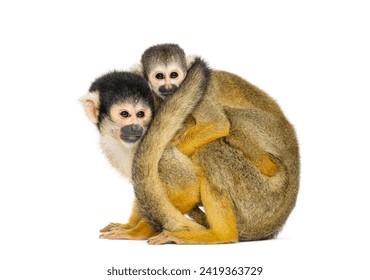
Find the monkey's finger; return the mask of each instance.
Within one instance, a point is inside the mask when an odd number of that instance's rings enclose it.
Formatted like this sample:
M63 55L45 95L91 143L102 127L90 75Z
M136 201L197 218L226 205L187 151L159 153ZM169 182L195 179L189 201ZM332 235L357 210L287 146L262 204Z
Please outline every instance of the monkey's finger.
M114 223L110 223L109 225L100 230L100 232L107 232L111 231L115 229L129 229L130 227L130 226L126 224Z
M111 223L109 224L105 227L101 229L100 228L100 232L108 232L112 230L117 224L118 226L118 223Z

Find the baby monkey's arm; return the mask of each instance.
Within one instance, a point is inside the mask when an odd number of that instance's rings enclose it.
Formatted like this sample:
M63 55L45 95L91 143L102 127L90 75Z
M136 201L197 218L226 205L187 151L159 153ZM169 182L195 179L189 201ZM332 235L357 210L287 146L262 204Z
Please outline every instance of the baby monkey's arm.
M219 105L212 100L206 96L202 102L198 106L195 110L192 115L194 119L194 125L189 128L179 140L177 143L175 143L181 152L188 156L193 155L198 149L207 144L213 141L218 139L229 135L230 124L226 116L223 112Z

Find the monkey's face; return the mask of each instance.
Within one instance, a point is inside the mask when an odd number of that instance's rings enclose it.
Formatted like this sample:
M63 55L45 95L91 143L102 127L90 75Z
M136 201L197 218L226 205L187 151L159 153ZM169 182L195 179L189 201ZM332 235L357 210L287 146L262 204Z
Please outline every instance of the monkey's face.
M148 75L149 82L152 89L161 99L165 99L176 91L184 79L186 75L186 70L182 69L180 65L173 63L166 65L160 65L152 69Z
M126 146L130 146L139 142L146 132L152 117L152 113L151 109L147 106L140 102L135 104L133 103L125 103L115 104L110 108L109 112L109 116L103 118L99 126L102 135L108 135L122 142Z
M102 138L112 140L129 147L136 145L146 132L148 126L152 118L154 106L153 94L146 80L141 76L128 72L112 71L100 77L93 82L88 92L81 100L84 106L85 111L90 120L97 125Z

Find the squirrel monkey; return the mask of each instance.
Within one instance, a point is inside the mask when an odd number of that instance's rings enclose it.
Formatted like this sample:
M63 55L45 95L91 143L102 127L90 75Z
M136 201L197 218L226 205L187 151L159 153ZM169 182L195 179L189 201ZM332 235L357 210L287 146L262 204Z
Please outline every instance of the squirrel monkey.
M125 177L131 182L131 172L132 162L139 143L146 132L154 114L154 100L147 82L141 76L128 72L123 72L115 71L106 74L96 79L90 87L89 91L85 96L81 98L85 111L90 120L96 125L100 133L100 141L101 147L111 164ZM189 185L198 184L196 170L190 160L175 148L169 146L165 150L159 163L159 167L164 175L160 177L163 182L171 181L171 183L178 181L178 184L185 184ZM144 220L140 216L138 210L137 201L135 200L131 216L127 224L112 223L101 230L102 233L101 238L115 239L146 239L156 234L156 231ZM197 215L198 210L187 209L187 212L190 216ZM171 177L172 173L181 174L181 178Z
M211 75L189 78L189 73L183 82L191 89L192 82L198 84L200 78L207 86L203 96L196 105L193 97L203 92L175 92L170 98L166 92L163 96L165 100L159 107L159 114L155 117L135 156L133 164L133 183L141 215L158 231L163 232L149 240L150 244L161 244L171 242L182 244L208 244L234 242L241 240L257 240L270 238L278 233L294 207L299 185L299 156L298 145L294 130L277 104L266 94L238 76L222 71L211 71ZM196 203L203 204L206 213L208 228L203 228L183 220L183 212L172 201L171 189L161 181L158 163L165 148L171 141L179 147L181 151L190 156L192 161L199 169L199 183L182 189L183 208L194 206L194 200L188 200L188 192L199 192L199 199ZM270 176L265 176L259 162L261 160L263 166L273 165ZM197 72L208 71L207 66L196 59ZM259 159L260 151L267 156ZM183 114L189 106L193 109ZM214 136L216 130L216 137L209 137L208 133ZM206 117L207 121L202 120L202 116ZM154 85L150 85L155 93ZM157 64L155 59L152 66ZM176 111L182 109L181 114Z
M125 177L131 182L131 168L134 155L137 148L138 144L144 135L152 119L154 112L154 101L147 83L142 77L129 72L113 71L99 77L92 83L87 94L80 99L88 117L97 127L100 133L100 143L101 147L111 164Z

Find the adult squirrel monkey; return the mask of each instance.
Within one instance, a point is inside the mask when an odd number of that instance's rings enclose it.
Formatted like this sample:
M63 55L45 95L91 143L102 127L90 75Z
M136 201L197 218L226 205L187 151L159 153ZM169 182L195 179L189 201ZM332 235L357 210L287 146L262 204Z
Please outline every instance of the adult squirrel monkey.
M193 82L197 84L201 78L207 86L203 97L198 100L194 99L196 92L175 92L170 98L167 92L171 87L165 85L162 96L160 88L150 81L150 75L155 72L155 67L147 73L145 64L156 65L158 61L163 61L163 57L155 58L152 63L147 61L144 53L142 61L144 68L144 76L148 78L154 92L158 91L160 98L165 100L159 107L159 113L154 119L136 154L133 164L133 181L140 213L156 231L163 232L149 240L150 244L159 244L171 242L182 244L208 244L234 242L241 240L257 240L269 238L276 235L288 217L295 204L299 183L299 150L294 130L277 104L265 93L236 75L221 71L211 71L211 76L204 75L199 78L187 77L182 81L190 90ZM171 145L171 141L185 154L189 156L198 170L198 184L180 187L161 181L158 163L167 145ZM193 208L198 204L204 204L208 226L205 228L184 218L185 208ZM210 70L200 59L196 59L192 67L203 68L203 73ZM171 54L165 64L165 68L172 64L179 65L176 61L179 57ZM174 202L173 192L183 200L181 210ZM188 199L189 194L199 193L199 200ZM169 78L174 71L169 68ZM162 77L157 73L153 76ZM177 74L172 74L173 79Z

